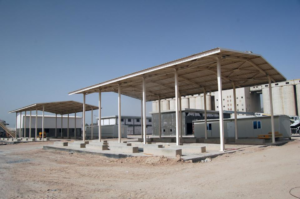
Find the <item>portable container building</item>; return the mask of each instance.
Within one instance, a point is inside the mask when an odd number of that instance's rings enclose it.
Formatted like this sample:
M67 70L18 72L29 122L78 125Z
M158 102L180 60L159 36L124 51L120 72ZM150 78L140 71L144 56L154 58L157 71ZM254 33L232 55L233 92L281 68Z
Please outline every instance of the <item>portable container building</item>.
M121 134L123 138L127 137L127 135L141 135L141 117L137 116L122 116L121 119ZM118 137L118 116L110 116L106 117L102 117L101 120L101 132L102 138L114 138ZM147 131L146 134L148 135L152 134L152 118L147 116L146 121L147 121L146 126ZM97 117L98 123L97 121L98 124L94 124L93 127L93 138L98 138L99 121ZM87 138L91 138L91 126L87 126L86 129L86 134Z
M259 117L250 117L238 118L237 120L238 134L238 138L256 138L262 134L268 134L271 130L271 117L267 116L263 116ZM291 138L290 122L290 118L285 115L274 115L275 132L281 133L285 138ZM214 119L207 122L207 127L208 138L219 138L220 134L219 124L219 120ZM235 127L234 118L224 119L224 128L225 138L235 138ZM205 138L205 124L203 120L197 120L193 121L195 137L200 138Z
M192 135L193 133L193 128L192 121L195 120L199 120L204 119L204 110L194 109L183 109L181 113L181 124L182 135ZM162 112L161 115L161 128L162 136L175 136L176 134L176 124L175 111L168 111L166 112ZM152 113L153 125L153 135L158 136L159 134L159 113ZM207 118L210 119L215 119L219 118L219 112L217 111L207 111ZM230 118L230 113L224 113L224 118Z

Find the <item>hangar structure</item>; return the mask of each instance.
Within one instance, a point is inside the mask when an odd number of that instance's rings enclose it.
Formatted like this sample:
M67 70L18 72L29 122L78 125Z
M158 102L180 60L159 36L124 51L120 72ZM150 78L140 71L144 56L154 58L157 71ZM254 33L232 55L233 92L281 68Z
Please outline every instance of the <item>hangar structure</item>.
M85 103L86 95L93 93L99 93L99 107L101 107L101 92L113 92L118 93L118 110L119 120L121 119L121 95L124 95L142 100L143 130L143 143L146 144L146 101L152 101L170 98L175 98L176 126L176 144L180 145L180 113L181 107L179 102L182 96L203 93L205 97L207 92L218 91L219 99L222 99L222 90L230 89L234 89L235 133L235 139L238 139L236 104L236 88L265 84L271 85L272 82L284 81L287 79L279 72L259 54L255 54L250 51L244 52L221 48L217 48L206 51L146 69L97 84L74 91L69 93L69 95L78 94L83 94L83 104ZM224 151L224 132L223 109L219 109L220 121L220 151ZM271 109L272 142L275 143L274 121L272 108ZM118 132L118 141L121 142L121 121L119 121ZM270 103L270 107L272 107L272 86L269 86ZM205 113L205 124L207 124L207 119L206 100L204 101ZM85 106L83 105L83 125L85 122ZM219 107L223 107L223 101L218 100ZM99 141L101 141L101 127L99 127ZM207 128L205 128L205 138L207 138ZM99 117L101 117L101 109L99 109ZM161 138L161 126L159 134ZM160 102L159 104L159 115L160 113ZM82 140L85 141L85 135ZM83 127L83 135L85 131Z
M76 126L76 113L81 112L82 112L82 108L84 105L85 109L85 110L90 111L97 110L98 108L99 107L87 104L83 104L79 102L73 101L59 101L59 102L37 103L20 108L9 112L10 113L16 113L16 124L19 124L18 123L18 113L20 114L19 116L20 120L21 120L22 116L22 112L25 112L25 116L27 112L30 111L29 124L29 132L31 132L31 126L32 122L31 121L32 111L35 111L35 134L35 139L37 139L37 126L38 116L37 112L42 110L42 121L41 119L42 125L42 132L44 132L44 118L45 118L44 114L45 110L47 112L54 113L55 115L55 137L57 137L57 115L60 114L61 116L61 129L63 125L63 115L68 115L67 137L68 136L69 138L69 114L71 114L75 113L75 128ZM20 126L20 130L19 134L24 135L24 138L26 133L25 131L23 130L27 128L26 125L26 116L24 121L19 121L21 122L19 123L24 125ZM16 136L17 134L17 125L16 126ZM74 130L74 135L76 138L76 134ZM44 138L44 134L42 134L42 139ZM30 139L31 137L31 133L29 133ZM62 135L62 129L61 131L61 137ZM84 126L85 122L84 124L83 122L83 128Z

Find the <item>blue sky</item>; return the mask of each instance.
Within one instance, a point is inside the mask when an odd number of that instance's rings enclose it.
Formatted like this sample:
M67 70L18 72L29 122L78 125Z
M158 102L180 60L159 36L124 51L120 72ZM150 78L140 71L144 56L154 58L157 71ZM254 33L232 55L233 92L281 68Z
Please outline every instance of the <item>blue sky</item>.
M283 1L232 1L200 0L196 1L156 0L147 1L139 0L118 1L82 0L53 0L49 1L37 0L0 0L0 74L1 79L0 118L15 126L15 115L7 112L33 103L69 100L82 101L82 95L68 95L69 92L133 72L217 47L226 48L243 51L249 50L262 55L288 79L300 79L300 67L299 63L300 47L300 1L295 0ZM103 116L117 115L117 95L113 93L104 93L102 97L103 101ZM140 101L122 96L122 114L127 115L140 115ZM97 105L97 94L87 95L87 103ZM89 122L90 113L86 113ZM148 111L152 105L148 103Z

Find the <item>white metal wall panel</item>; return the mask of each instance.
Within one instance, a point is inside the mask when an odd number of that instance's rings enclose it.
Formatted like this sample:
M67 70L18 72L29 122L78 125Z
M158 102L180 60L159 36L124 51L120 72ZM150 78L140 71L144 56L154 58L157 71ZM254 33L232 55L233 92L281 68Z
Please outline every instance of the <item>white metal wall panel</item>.
M297 84L296 87L296 94L297 100L298 112L298 116L300 116L300 84Z
M191 109L196 109L196 96L191 96L189 99L189 104Z
M175 99L171 99L169 100L170 106L170 110L174 111L175 109Z
M109 125L110 123L110 119L102 119L103 121L103 125Z
M273 109L274 115L281 114L284 112L283 109L283 100L282 91L282 87L277 86L272 88L273 105Z
M189 101L188 97L182 97L181 100L181 108L182 110L190 108L189 107Z
M262 90L263 101L263 105L264 113L269 114L270 114L270 104L269 91L268 87L264 87Z
M116 119L114 118L110 119L109 120L109 125L115 125L116 123Z
M283 112L285 115L294 116L296 115L295 99L294 90L294 86L292 85L285 85L287 86L283 86L282 89L283 106L284 112Z

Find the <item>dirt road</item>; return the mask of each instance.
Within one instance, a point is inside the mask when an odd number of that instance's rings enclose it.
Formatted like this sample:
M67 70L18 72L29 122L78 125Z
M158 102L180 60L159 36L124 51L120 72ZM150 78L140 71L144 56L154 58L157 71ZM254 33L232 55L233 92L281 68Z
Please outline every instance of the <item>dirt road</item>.
M13 145L0 145L0 198L209 198L284 198L295 198L291 194L300 197L300 139L295 140L282 146L259 147L255 145L233 154L220 156L207 163L185 163L160 157L138 157L122 159L112 159L95 155L73 154L65 152L48 151L42 150L42 143L28 143Z

